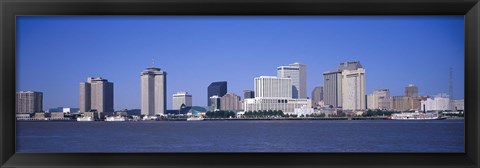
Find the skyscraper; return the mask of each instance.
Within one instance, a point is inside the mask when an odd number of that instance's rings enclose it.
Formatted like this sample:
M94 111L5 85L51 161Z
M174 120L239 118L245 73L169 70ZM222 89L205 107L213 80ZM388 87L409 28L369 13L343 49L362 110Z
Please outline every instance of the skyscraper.
M277 67L277 77L282 78L291 78L292 80L292 98L307 98L306 85L306 65L302 64L295 62L297 63L290 64L287 66L281 66Z
M413 85L414 84L409 84L406 88L405 86L404 94L405 92L405 96L410 97L418 97L418 87Z
M148 68L141 73L141 114L150 116L159 115L165 114L166 110L166 89L167 85L166 80L167 73L159 68L152 67Z
M175 94L173 94L172 109L177 110L179 110L181 108L182 104L186 106L187 107L191 107L192 105L192 95L188 94L188 92L178 92Z
M324 104L330 106L337 107L341 107L342 105L342 73L339 71L328 71L323 73L324 79Z
M281 78L273 76L259 76L261 77L257 77L254 79L255 83L254 85L255 91L255 97L270 98L274 97L277 98L292 98L292 82L291 78Z
M218 82L214 82L209 85L207 89L207 102L208 106L212 106L211 105L210 97L217 95L219 97L220 97L224 96L227 92L227 82L225 81L220 81Z
M246 111L274 110L280 110L286 113L293 114L295 109L295 108L310 107L310 99L296 99L292 98L292 83L291 78L281 78L274 76L261 76L255 78L254 83L255 94L255 98L244 99L243 105L243 109Z
M95 110L100 113L105 112L113 112L114 110L113 105L114 107L113 94L113 83L107 80L100 77L95 78L89 77L86 82L80 82L80 112L87 112L91 110Z
M359 108L357 107L363 106L361 109L365 109L366 104L365 87L365 83L364 78L365 72L362 66L359 61L354 61L350 62L344 62L340 63L336 70L324 72L324 101L325 105L329 105L335 107L341 107L348 110L354 110ZM342 107L347 104L346 108ZM349 102L344 102L348 99Z
M317 88L316 86L312 92L311 98L312 100L312 106L313 108L318 107L320 101L323 101L323 86L317 86Z
M19 113L28 114L32 114L34 113L43 111L43 94L42 92L24 91L18 91L20 92L16 92L16 113L21 114Z
M220 109L223 110L239 110L242 108L240 103L241 97L233 93L228 93L226 94L220 98Z
M255 97L254 92L255 91L249 90L244 90L244 99L250 98L254 98Z
M366 90L365 83L365 70L362 68L360 68L356 70L349 70L347 69L342 71L342 109L345 110L351 110L353 111L358 110L362 110L366 108L366 99L365 95Z

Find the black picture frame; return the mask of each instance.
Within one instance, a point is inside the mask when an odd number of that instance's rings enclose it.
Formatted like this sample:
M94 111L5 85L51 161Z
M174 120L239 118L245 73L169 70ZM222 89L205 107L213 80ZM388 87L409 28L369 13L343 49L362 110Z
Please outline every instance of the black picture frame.
M153 167L222 167L226 166L239 167L363 167L479 167L479 123L480 119L478 113L479 101L478 97L479 93L478 77L479 73L480 28L480 5L477 0L101 0L0 0L1 37L0 46L1 55L0 60L0 89L0 163L1 167ZM465 106L466 110L465 119L465 153L15 153L15 116L14 112L15 98L15 16L22 15L465 15Z

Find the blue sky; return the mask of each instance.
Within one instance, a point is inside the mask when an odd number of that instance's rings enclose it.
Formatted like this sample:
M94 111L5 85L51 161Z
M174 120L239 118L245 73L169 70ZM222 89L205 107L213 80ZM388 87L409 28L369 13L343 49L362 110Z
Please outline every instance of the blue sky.
M367 95L374 90L386 88L391 90L392 95L402 95L404 87L410 83L418 85L420 95L432 95L448 92L448 76L449 68L453 68L454 82L454 99L461 99L464 95L464 16L70 16L69 16L17 16L17 90L44 91L44 109L55 107L79 107L79 83L85 81L88 76L105 78L114 83L114 106L115 110L140 108L140 72L151 65L154 58L156 66L167 72L167 108L171 108L171 95L179 91L186 91L193 95L193 105L206 105L207 86L214 81L228 81L228 91L243 96L243 89L253 89L253 78L262 75L276 76L276 67L296 62L307 64L307 92L310 97L313 87L323 85L323 77L322 72L335 69L340 62L359 60L366 70Z

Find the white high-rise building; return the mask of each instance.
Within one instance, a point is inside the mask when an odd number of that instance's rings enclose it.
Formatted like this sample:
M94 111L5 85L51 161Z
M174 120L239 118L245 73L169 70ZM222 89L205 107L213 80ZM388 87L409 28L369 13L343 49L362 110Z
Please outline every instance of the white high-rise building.
M161 115L165 114L166 110L166 80L167 73L159 68L152 67L148 68L141 73L141 114L151 116L157 115Z
M188 94L188 92L178 92L175 94L173 94L172 109L175 110L179 110L183 104L188 107L191 107L192 105L192 95Z
M254 90L255 97L266 98L292 98L292 79L288 78L281 78L273 76L261 76L255 78Z
M365 85L365 71L363 68L359 68L355 70L343 70L342 73L342 99L343 97L342 106L343 110L350 110L354 111L359 110L363 110L366 108L365 93L366 88Z
M282 78L288 78L292 79L292 98L303 98L303 99L307 98L306 75L306 65L302 64L295 62L297 63L290 64L287 66L281 66L277 67L277 77Z
M254 86L255 90L255 98L244 99L243 108L246 111L274 110L281 110L285 113L294 113L294 108L300 108L305 106L310 107L311 103L309 99L296 99L292 98L292 85L291 78L282 78L271 76L262 76L255 78Z

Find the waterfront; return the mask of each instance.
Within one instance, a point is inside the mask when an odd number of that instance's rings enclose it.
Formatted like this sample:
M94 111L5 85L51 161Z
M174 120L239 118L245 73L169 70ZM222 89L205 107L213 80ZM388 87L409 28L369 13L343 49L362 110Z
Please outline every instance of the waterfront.
M104 122L17 122L17 152L464 152L464 120L395 121L390 120L279 120L277 121L198 121L194 122L182 121Z

